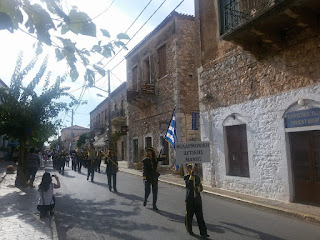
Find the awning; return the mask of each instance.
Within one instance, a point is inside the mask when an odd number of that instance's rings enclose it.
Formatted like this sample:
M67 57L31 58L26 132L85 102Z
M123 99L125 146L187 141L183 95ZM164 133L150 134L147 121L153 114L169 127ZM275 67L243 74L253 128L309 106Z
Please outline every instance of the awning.
M99 138L93 143L94 147L105 147L106 146L105 137L103 136Z

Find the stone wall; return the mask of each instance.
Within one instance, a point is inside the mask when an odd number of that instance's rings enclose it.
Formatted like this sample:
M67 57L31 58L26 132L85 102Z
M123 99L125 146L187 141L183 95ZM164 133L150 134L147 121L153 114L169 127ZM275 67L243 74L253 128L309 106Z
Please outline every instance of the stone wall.
M136 103L128 103L129 143L128 141L129 150L128 157L132 163L133 151L133 139L138 139L140 156L142 161L145 145L144 141L145 137L152 137L152 145L159 151L161 146L160 137L166 133L175 104L176 105L179 128L178 135L181 135L183 140L188 138L193 139L199 138L199 131L191 130L191 111L199 112L198 107L198 92L194 54L195 35L194 28L194 17L175 14L170 16L153 32L136 47L127 57L127 78L128 90L132 89L132 68L137 66L138 70L138 84L144 83L143 68L143 63L144 59L150 59L152 83L154 83L156 92L155 96L149 104L143 106ZM165 44L166 46L166 68L167 72L165 76L159 78L158 55L158 49ZM175 158L171 155L171 161Z
M200 9L199 0L196 0L196 19L201 21L196 28L203 44L200 49L201 57L198 62L198 70L199 92L201 119L201 139L211 141L213 145L212 163L204 164L204 182L211 185L263 197L287 201L293 196L290 188L291 180L290 160L287 154L287 139L284 127L283 113L287 107L302 98L315 100L319 101L320 54L319 35L307 27L294 32L288 32L287 38L281 49L273 52L269 52L263 56L257 57L236 44L221 40L219 33L219 16L216 1L211 4L205 4L209 9ZM224 132L224 126L237 125L241 123L247 124L247 131L249 158L250 178L227 176L226 159L226 146ZM211 29L214 33L202 32L202 29ZM231 114L236 115L236 121L231 118ZM210 43L213 36L215 40Z
M212 139L213 162L204 164L204 183L211 184L213 171L215 174L215 186L227 189L257 196L285 201L289 201L293 193L290 189L292 182L291 167L291 160L289 156L287 147L288 139L284 126L284 114L295 105L294 111L304 109L304 106L297 106L298 99L308 99L313 103L309 107L320 107L320 84L316 84L308 87L250 101L243 103L213 109L201 113L201 130L202 140L208 140ZM248 149L250 178L230 176L227 175L226 156L226 142L224 138L224 126L246 124L247 129ZM315 126L311 130L320 130L320 126ZM236 116L234 119L230 117L232 114Z

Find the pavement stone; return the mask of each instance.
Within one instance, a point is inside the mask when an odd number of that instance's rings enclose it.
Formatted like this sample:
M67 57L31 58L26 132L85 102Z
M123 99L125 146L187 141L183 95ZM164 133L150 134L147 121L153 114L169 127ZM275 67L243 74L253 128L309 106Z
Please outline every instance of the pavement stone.
M37 188L23 188L19 189L14 186L16 174L6 174L0 183L0 240L15 239L20 240L33 239L31 240L40 239L45 239L56 240L58 237L54 217L40 219L36 208L39 196ZM39 186L44 170L38 170L34 184L35 186ZM0 174L3 173L3 163L0 167Z
M302 204L296 203L283 202L275 200L257 197L236 192L231 191L209 186L204 185L204 193L212 195L220 198L237 202L243 204L259 208L265 210L279 213L305 220L311 222L320 223L320 207ZM176 186L185 187L184 179L180 176L171 174L164 174L160 176L159 181ZM126 161L119 161L119 171L125 172L139 176L142 176L142 171L137 170L128 168Z

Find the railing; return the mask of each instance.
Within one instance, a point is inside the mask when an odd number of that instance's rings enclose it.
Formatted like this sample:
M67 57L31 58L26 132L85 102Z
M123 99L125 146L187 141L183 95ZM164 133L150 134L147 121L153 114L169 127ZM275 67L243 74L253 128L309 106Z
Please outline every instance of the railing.
M116 110L112 111L111 117L112 119L120 117L125 117L125 113L124 109L119 109L121 110Z
M155 85L153 84L141 84L138 90L139 91L131 90L127 90L127 101L129 102L135 100L140 97L150 96L154 96L155 94Z
M222 35L226 33L230 32L254 18L262 13L267 11L274 6L287 0L220 0L221 22L221 33Z

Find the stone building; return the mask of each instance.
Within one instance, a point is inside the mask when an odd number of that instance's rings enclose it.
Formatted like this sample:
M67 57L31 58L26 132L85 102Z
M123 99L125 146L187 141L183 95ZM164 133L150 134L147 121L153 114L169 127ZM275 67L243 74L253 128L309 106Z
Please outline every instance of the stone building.
M129 128L128 137L128 158L131 163L138 163L143 159L146 146L151 146L155 148L159 154L161 150L166 156L166 160L162 162L162 165L172 167L174 163L173 151L163 137L167 130L175 106L176 106L177 134L179 141L191 141L200 139L200 134L196 127L192 128L192 115L199 114L198 103L198 87L195 64L195 22L193 16L183 15L173 11L166 19L149 34L134 48L126 55L127 65L127 90L128 112L128 124Z
M126 83L122 83L121 85L112 92L111 92L110 96L100 103L94 110L90 112L90 128L95 134L95 141L94 146L104 151L108 151L108 136L109 112L110 107L110 112L111 132L110 134L112 142L112 146L115 150L119 160L126 160L126 127L127 129L126 122Z
M63 128L61 131L61 140L63 144L63 147L65 151L69 151L70 143L72 144L72 150L74 150L76 146L76 142L75 139L79 136L85 133L87 133L91 130L89 128L85 128L80 126L75 125L72 127L70 126L71 127ZM73 131L72 129L73 128Z
M205 1L195 0L198 38L200 44L197 64L198 74L201 123L201 139L212 141L212 162L204 165L204 182L222 188L257 196L289 202L320 204L320 87L319 83L320 71L320 46L319 25L320 1L308 0L302 1L290 0L211 0Z

